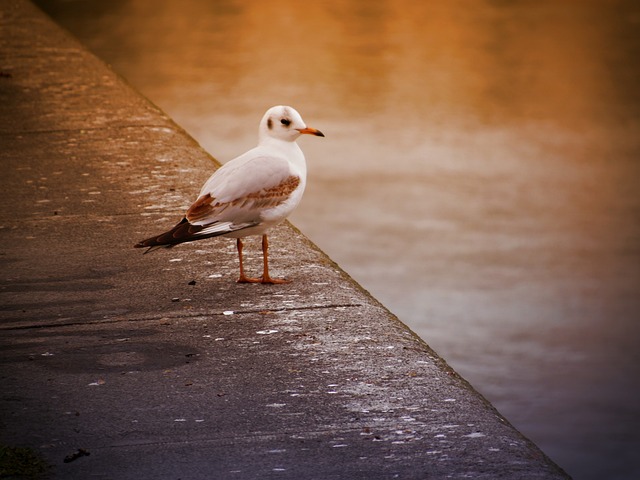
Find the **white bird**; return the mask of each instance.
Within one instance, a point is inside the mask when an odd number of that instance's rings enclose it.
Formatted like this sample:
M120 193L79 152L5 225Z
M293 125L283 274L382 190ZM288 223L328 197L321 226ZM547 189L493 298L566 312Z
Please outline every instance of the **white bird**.
M145 253L161 247L170 248L178 244L218 236L236 238L240 270L239 283L288 283L285 279L270 278L268 266L268 247L267 230L285 220L300 202L306 185L306 164L304 155L296 141L303 133L324 137L323 133L316 129L308 127L295 109L288 106L276 106L267 110L260 123L258 146L223 165L204 184L197 199L187 211L183 219L169 231L136 243L135 248L150 247ZM250 235L262 235L263 273L262 278L250 278L245 275L243 264L243 238Z

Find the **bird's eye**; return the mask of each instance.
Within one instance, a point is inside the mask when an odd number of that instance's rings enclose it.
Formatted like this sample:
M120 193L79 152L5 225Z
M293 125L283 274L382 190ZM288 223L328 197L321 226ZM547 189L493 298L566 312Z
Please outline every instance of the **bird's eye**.
M289 126L291 122L289 119L284 118L282 119L281 120L281 124L285 126Z

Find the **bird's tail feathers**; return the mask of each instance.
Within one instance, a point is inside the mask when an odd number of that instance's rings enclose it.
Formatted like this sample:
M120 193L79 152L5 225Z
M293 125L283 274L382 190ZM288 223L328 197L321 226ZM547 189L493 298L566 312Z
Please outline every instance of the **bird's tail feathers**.
M141 241L134 245L134 248L144 248L148 247L148 250L143 253L147 254L160 248L170 248L179 243L182 243L189 240L190 233L189 230L192 226L185 217L170 230L159 235L154 236Z
M255 226L256 223L251 222L235 225L229 222L216 222L206 225L195 225L190 223L185 217L170 230L161 234L141 241L134 245L134 248L149 248L144 253L149 253L160 248L171 248L178 244L222 235L234 231L241 230Z

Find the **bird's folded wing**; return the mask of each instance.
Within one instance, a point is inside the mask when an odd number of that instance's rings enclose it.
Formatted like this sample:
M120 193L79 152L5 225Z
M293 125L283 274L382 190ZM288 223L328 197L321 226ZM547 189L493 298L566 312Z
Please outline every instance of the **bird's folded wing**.
M277 158L254 158L253 161L243 163L232 171L221 169L218 176L209 180L201 192L200 196L188 210L185 216L190 223L196 225L207 225L217 222L238 224L259 222L263 211L277 206L286 201L300 184L300 177L290 172L287 162Z
M201 239L223 235L228 233L252 227L257 224L253 223L216 222L205 225L192 225L185 217L181 221L170 230L159 235L143 240L134 246L138 248L145 247L151 247L146 253L160 247L170 247L177 244Z

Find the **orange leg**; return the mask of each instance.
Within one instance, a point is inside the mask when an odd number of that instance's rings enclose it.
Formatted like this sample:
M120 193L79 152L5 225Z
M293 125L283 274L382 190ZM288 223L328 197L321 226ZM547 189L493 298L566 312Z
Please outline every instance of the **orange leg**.
M263 263L263 274L261 282L265 284L281 284L288 283L291 281L284 279L279 279L271 278L269 274L268 263L268 241L267 236L265 233L262 237Z
M269 274L268 261L268 242L267 235L263 235L262 238L263 262L263 276L260 278L247 277L244 272L243 257L243 242L239 237L237 240L237 246L239 261L240 276L237 282L240 283L252 283L275 284L280 284L289 283L289 280L283 279L271 278Z
M239 262L240 276L236 283L258 283L263 280L259 278L255 278L247 277L244 272L243 261L243 242L239 237L237 240L237 247L239 258Z

